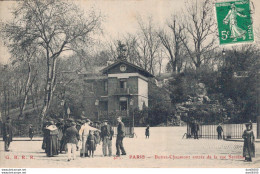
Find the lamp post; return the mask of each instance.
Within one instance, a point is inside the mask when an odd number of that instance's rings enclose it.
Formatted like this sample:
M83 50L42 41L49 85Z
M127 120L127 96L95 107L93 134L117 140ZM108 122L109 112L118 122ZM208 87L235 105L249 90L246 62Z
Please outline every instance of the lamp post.
M134 107L133 109L134 100L132 99L130 99L130 105L133 111L132 121L133 119L132 128L132 133L134 137Z
M224 47L222 51L223 61L223 65L227 64L226 63L226 56L225 58L226 53Z
M70 114L71 112L69 107L68 106L67 111L68 118L70 118Z
M62 98L60 105L61 103L62 108L63 106L62 110L62 114L63 120L65 115L64 112L64 108L65 102Z
M95 101L95 105L97 109L97 110L98 122L99 120L99 109L98 108L99 104L99 100L97 100Z

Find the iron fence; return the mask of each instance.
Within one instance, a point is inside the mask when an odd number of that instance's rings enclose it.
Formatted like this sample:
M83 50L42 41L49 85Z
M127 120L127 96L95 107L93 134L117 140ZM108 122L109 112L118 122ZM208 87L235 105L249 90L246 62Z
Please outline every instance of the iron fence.
M245 125L243 124L224 124L222 125L221 125L223 130L222 137L225 139L242 139L242 135L244 130L245 130ZM218 137L217 129L218 125L199 125L198 137L200 138L217 139ZM187 124L187 129L186 138L193 138L193 136L191 130L191 124ZM256 132L256 123L253 123L253 131Z

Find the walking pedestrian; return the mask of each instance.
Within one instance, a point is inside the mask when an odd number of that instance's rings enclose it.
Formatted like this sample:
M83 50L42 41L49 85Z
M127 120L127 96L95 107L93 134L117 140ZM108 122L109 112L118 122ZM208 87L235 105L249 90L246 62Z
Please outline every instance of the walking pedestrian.
M90 157L94 158L94 153L96 149L97 140L95 136L94 137L94 132L93 130L89 130L89 133L86 144L87 144L87 148L89 152L89 157Z
M32 125L30 125L29 130L29 137L31 140L31 142L34 135L34 131Z
M223 129L220 123L217 127L217 130L216 128L218 135L218 139L222 139L222 135Z
M54 157L52 156L57 155L59 154L58 149L58 133L59 135L58 129L55 125L53 121L50 121L50 125L46 127L47 133L46 143L46 147L45 151L48 157Z
M118 124L117 131L116 146L116 155L119 156L120 156L120 149L122 153L121 155L126 155L126 154L123 144L123 140L125 136L125 127L121 117L118 117L117 120Z
M150 128L148 124L145 131L146 140L148 138L149 140L150 132L149 128Z
M12 143L13 132L11 122L11 118L8 117L6 120L6 121L3 125L3 135L4 147L5 151L10 151L9 148L11 141Z
M71 152L73 154L73 158L72 159L75 160L76 158L76 145L77 145L80 138L79 137L79 133L77 129L76 128L76 124L77 123L73 122L71 123L71 127L67 128L67 131L66 129L65 133L68 152L68 161L72 160L71 159Z
M107 156L107 149L108 151L109 156L112 156L112 138L114 134L114 132L112 128L108 123L108 120L104 120L103 122L103 126L101 128L101 132L102 148L103 156Z
M243 152L243 157L245 157L245 161L252 162L252 157L255 157L255 145L254 143L255 139L251 124L252 123L246 123L245 126L246 124L246 129L243 134L242 137L244 139Z

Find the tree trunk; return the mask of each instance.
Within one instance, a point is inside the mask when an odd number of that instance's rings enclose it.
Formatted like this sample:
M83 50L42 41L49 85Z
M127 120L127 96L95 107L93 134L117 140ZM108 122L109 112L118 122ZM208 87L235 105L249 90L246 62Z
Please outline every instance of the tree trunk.
M56 57L55 57L53 58L52 59L52 63L49 62L51 61L47 61L47 67L48 65L47 72L47 81L46 85L45 90L44 104L41 113L41 123L43 123L43 121L49 108L52 98L54 90L55 90L56 76Z
M18 118L22 117L23 115L23 113L26 107L28 98L28 94L30 86L31 76L31 66L29 61L28 63L28 74L27 81L25 87L25 91L24 91L25 93L23 101L22 106L20 109L20 113Z

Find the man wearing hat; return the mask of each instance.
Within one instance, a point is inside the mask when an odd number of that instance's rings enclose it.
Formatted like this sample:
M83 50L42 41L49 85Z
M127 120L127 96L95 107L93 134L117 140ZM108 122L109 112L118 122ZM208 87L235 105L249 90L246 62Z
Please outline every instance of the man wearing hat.
M67 128L71 127L71 123L75 120L71 118L67 118L69 119L66 119L63 127L63 135L65 135L65 130L66 132ZM60 143L60 153L63 153L61 152L66 150L66 143L65 136L62 136Z
M123 144L123 140L125 136L125 127L121 117L118 117L117 120L118 124L117 131L116 146L116 155L119 156L120 156L120 149L122 153L121 155L126 155L126 154Z
M9 147L11 142L12 142L12 135L13 137L12 129L11 120L9 117L5 120L7 121L3 124L3 140L5 143L4 142L5 146L5 151L9 151Z
M217 130L216 128L218 135L218 139L222 139L222 135L223 129L220 123L217 127Z
M62 152L61 149L62 149L62 145L61 144L63 143L61 143L64 138L63 139L64 127L64 120L62 118L58 118L58 123L57 121L56 126L58 129L59 134L58 135L58 148L60 152Z
M90 125L90 121L88 118L85 123L82 125L80 130L79 131L80 140L82 141L82 148L80 152L80 156L84 157L88 156L88 149L86 148L86 144L87 138L89 134L90 129L91 130L95 130L99 131L99 130L95 128L90 126L89 123Z
M109 156L112 156L112 139L114 132L112 128L108 123L108 120L104 120L103 122L103 126L101 128L101 139L103 143L102 146L103 156L107 156L107 148L109 152Z
M71 159L71 151L73 154L73 160L77 159L76 158L76 145L77 145L80 138L79 137L79 133L77 129L76 128L76 123L74 122L72 122L70 127L65 131L66 138L65 138L66 140L68 152L68 161L72 160Z

